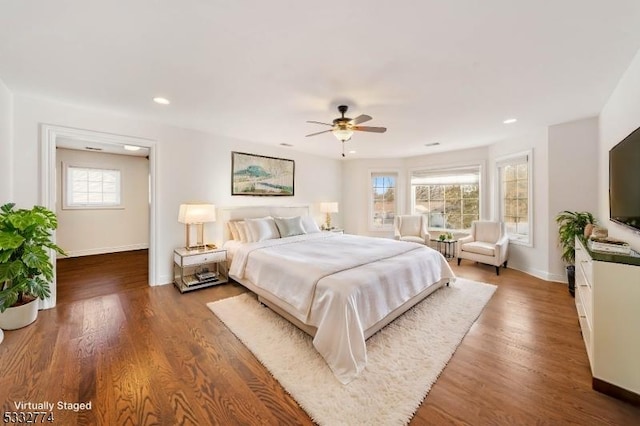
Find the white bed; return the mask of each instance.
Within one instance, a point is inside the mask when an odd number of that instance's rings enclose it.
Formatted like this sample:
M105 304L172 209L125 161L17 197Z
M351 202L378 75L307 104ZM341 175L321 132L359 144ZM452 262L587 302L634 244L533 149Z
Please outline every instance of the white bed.
M388 239L355 236L323 232L314 233L243 243L234 240L224 243L232 255L230 277L257 294L262 302L314 337L313 344L326 361L338 380L345 384L356 378L366 365L366 339L437 289L455 277L444 257L438 252L420 244L401 242ZM238 209L224 210L225 221L233 221L254 217L277 216L291 217L308 212L306 206L291 207Z

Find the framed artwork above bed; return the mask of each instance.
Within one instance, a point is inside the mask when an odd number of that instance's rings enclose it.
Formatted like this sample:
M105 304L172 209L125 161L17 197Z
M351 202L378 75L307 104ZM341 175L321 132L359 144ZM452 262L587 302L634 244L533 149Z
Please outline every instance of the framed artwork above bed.
M232 151L232 158L231 195L268 196L294 196L294 186L295 164L294 160L285 159Z

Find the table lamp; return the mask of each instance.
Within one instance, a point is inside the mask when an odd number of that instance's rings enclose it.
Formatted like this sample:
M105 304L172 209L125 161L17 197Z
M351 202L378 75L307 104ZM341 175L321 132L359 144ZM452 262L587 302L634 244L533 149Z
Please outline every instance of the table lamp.
M336 213L339 211L338 208L338 203L336 202L324 202L320 203L320 210L322 213L326 213L326 216L325 229L329 230L332 229L331 224L331 213Z
M180 204L178 222L186 224L186 244L185 248L190 249L202 248L205 247L203 236L203 223L214 222L216 221L215 205L211 204ZM196 229L197 241L193 245L191 239L191 227L195 225Z

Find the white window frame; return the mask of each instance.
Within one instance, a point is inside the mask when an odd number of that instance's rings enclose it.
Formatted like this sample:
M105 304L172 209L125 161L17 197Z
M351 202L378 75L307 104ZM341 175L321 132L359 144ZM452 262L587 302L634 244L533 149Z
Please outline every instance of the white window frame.
M497 204L496 209L498 220L502 222L504 217L503 186L501 168L508 165L513 165L525 162L527 163L528 179L528 224L528 234L526 237L521 234L509 234L510 243L529 247L533 247L534 224L533 219L534 202L533 195L533 149L528 150L496 158L495 164Z
M62 163L63 174L62 181L62 208L65 210L78 210L109 209L123 209L122 178L122 171L117 168L112 168L89 165ZM83 169L89 171L91 170L105 172L117 172L115 185L117 193L117 201L113 203L83 203L73 202L73 185L70 180L72 177L72 169Z
M399 214L399 200L400 192L399 188L400 180L400 174L398 170L370 170L368 177L368 222L369 230L375 232L393 230L393 223L387 224L380 226L375 225L374 220L374 208L373 210L374 199L372 179L377 176L387 176L395 178L395 191L394 195L395 215Z
M483 217L484 196L484 187L483 183L484 179L484 171L487 166L480 163L458 163L460 164L432 167L423 167L415 168L409 171L408 183L410 194L410 211L414 214L420 214L416 212L415 195L415 189L412 180L413 174L420 172L432 173L443 172L452 172L478 168L478 186L479 190L478 205L478 214L480 221ZM432 230L442 232L468 232L470 228L468 229L433 228L429 222L429 230Z

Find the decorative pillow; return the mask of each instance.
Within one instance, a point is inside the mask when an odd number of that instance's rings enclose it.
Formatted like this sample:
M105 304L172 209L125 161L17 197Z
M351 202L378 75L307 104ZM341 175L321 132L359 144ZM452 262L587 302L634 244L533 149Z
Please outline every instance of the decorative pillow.
M247 225L244 221L238 221L234 223L236 224L236 226L239 236L239 241L240 241L244 243L250 242L249 239Z
M232 236L233 240L240 241L240 236L237 228L236 221L231 221L227 223L229 230Z
M306 233L302 225L302 218L299 216L289 218L279 217L274 219L281 236L282 238L286 237L304 234Z
M312 217L308 215L301 217L302 226L306 234L322 232L321 231L317 224L313 218L313 217Z
M251 235L252 242L262 241L277 238L281 238L279 233L274 220L272 217L264 217L266 218L249 219L245 218L245 222Z

